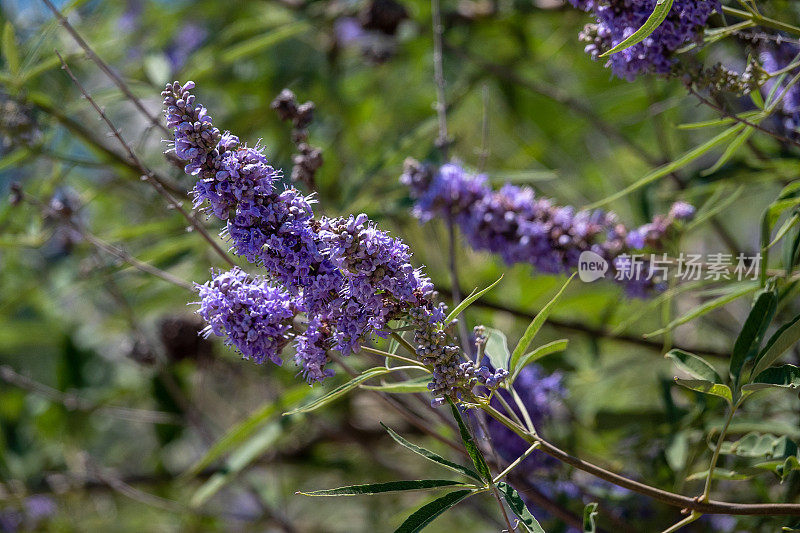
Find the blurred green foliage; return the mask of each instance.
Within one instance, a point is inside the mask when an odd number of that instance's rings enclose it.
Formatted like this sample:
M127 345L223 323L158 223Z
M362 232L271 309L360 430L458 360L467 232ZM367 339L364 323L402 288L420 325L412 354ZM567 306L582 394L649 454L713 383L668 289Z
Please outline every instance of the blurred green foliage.
M34 203L1 200L0 211L0 513L35 494L50 494L58 510L37 527L60 531L282 530L287 531L385 531L425 497L405 494L359 499L307 499L293 492L424 475L427 466L396 447L377 422L381 420L446 455L446 447L422 436L364 390L314 413L280 417L280 413L346 380L340 375L322 387L298 386L293 365L256 367L218 342L199 340L189 292L141 272L99 249ZM359 1L245 2L127 0L62 3L67 18L153 114L160 117L160 89L166 81L192 79L218 125L253 143L260 138L273 164L289 173L294 145L269 103L285 87L317 105L309 142L322 148L325 161L317 176L319 209L329 215L363 212L408 243L447 299L450 282L444 224L420 225L408 214L411 203L398 179L406 156L437 161L429 4L416 0L404 1L408 14L382 63L336 41L336 23L364 8ZM444 2L446 91L452 154L474 168L484 165L493 180L530 184L541 194L580 207L609 196L722 131L718 128L677 129L680 124L718 118L687 95L681 82L650 78L631 83L617 80L585 54L576 37L587 16L555 2L498 2L492 13L480 16L483 1ZM181 279L203 283L223 263L139 175L60 67L52 49L58 49L144 162L185 193L192 181L163 157L163 132L148 122L37 1L3 1L0 18L4 30L0 84L0 193L6 199L14 182L36 201L69 203L85 231ZM704 468L708 434L721 424L723 400L676 388L670 362L661 357L673 344L711 355L712 363L721 369L750 306L747 296L657 337L641 338L733 287L723 284L686 285L652 300L628 300L614 284L571 284L540 334L540 343L568 336L569 350L542 360L548 371L563 370L569 392L565 416L546 429L549 438L602 464L665 489L687 493L698 486L686 477ZM758 251L761 212L798 171L797 151L757 134L724 165L705 175L722 150L713 150L675 173L614 201L611 207L630 225L642 223L680 197L719 213L688 231L676 249L697 252ZM462 289L484 288L505 273L498 286L465 313L469 325L481 323L503 331L515 346L530 319L564 282L462 247L457 252ZM649 502L646 514L633 512L642 502L585 479L586 499L600 502L600 527L641 532L670 524L675 511ZM754 399L732 425L732 435L765 432L798 440L798 400L788 394ZM718 488L731 501L797 500L800 480L795 471L780 487L764 474L747 482L722 481ZM435 531L493 531L502 528L490 503L475 501L435 522ZM565 466L541 489L555 506L580 518L584 502L551 490L554 481L575 477ZM787 519L741 518L740 531L773 531ZM223 434L238 427L217 455L183 476ZM789 284L777 316L788 318L796 306L797 285ZM542 520L548 531L566 531L566 520L548 508ZM797 5L770 1L775 14L796 19ZM737 45L722 43L713 53L738 58ZM377 362L359 354L347 362L360 369ZM782 268L778 253L771 267Z

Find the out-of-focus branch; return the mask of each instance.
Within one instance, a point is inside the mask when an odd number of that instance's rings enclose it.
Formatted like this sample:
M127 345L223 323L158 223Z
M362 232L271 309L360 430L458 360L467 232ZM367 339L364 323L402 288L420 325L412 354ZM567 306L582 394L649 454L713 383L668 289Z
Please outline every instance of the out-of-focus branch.
M205 228L195 217L185 210L181 204L167 191L159 179L149 168L145 166L122 136L119 130L74 75L61 55L55 51L61 61L62 67L72 81L106 124L115 138L119 141L131 161L140 171L144 180L151 184L173 209L177 210L190 224L211 246L230 267L235 265L228 255L210 235Z

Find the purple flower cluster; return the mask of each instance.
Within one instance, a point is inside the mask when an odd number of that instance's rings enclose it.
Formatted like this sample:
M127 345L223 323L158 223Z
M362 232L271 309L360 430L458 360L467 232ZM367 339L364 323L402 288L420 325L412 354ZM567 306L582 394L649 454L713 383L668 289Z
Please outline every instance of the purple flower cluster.
M675 203L669 215L656 217L651 223L630 231L618 222L614 213L601 211L576 211L573 207L556 205L549 199L536 197L532 189L508 184L497 190L492 189L485 175L472 175L457 163L445 164L437 170L408 159L401 182L409 187L411 196L415 201L414 213L422 222L440 216L455 223L473 248L499 254L507 264L529 263L541 272L554 274L567 273L577 268L581 252L591 251L602 257L614 268L616 257L647 248L658 249L677 221L687 220L693 216L695 208L683 202ZM628 290L635 294L642 294L646 288L640 285L648 280L628 280Z
M260 364L268 359L278 365L282 364L281 351L288 342L287 334L291 326L291 321L295 315L294 303L289 293L270 284L267 280L258 278L252 279L243 271L236 267L229 271L217 273L212 280L203 285L196 285L201 299L198 313L209 325L203 330L206 337L212 333L218 336L225 336L227 344L235 346L246 359L250 359Z
M721 9L719 0L698 1L694 0L675 0L666 18L658 28L641 42L609 57L607 65L616 76L631 81L639 74L654 72L661 74L669 73L675 61L674 53L678 48L702 38L702 31L712 13ZM656 0L569 0L574 7L592 13L596 17L597 23L587 25L581 35L581 40L586 43L585 51L594 59L623 41L644 25L656 6Z
M774 91L774 98L782 97L780 112L784 129L789 135L797 136L800 128L800 87L796 84L786 88L792 77L797 74L798 69L794 69L786 75L782 82L775 78L769 78L762 87L762 91L765 97ZM800 60L800 46L791 42L782 41L775 43L770 43L763 46L759 55L764 70L769 73L774 73Z
M296 360L308 382L319 381L333 373L326 367L330 348L348 356L373 334L386 335L390 320L407 319L418 325L418 355L434 367L434 394L454 396L472 382L468 370L458 363L459 349L450 344L443 330L444 308L434 305L435 290L429 279L411 265L411 253L406 244L379 230L365 215L315 220L310 199L292 187L279 192L276 188L282 175L270 166L261 147L242 146L236 136L215 129L204 107L195 103L192 81L183 86L176 82L162 92L168 124L175 131L174 148L177 155L188 162L185 172L198 177L194 189L195 205L227 223L223 234L232 242L232 251L266 270L269 279L282 285L281 290L262 279L251 280L239 269L217 274L212 281L200 287L200 313L209 325L208 332L227 337L227 342L237 347L245 357L260 362L269 359L278 363L295 315L305 314L306 330L295 332Z

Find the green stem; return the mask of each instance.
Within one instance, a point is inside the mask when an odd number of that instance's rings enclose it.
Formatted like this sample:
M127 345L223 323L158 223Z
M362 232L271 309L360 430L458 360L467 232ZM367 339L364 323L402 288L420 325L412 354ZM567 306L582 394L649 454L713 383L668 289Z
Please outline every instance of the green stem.
M410 354L416 355L416 350L413 345L412 345L396 332L392 332L390 336L396 340L402 345L403 345Z
M361 350L365 352L385 357L392 358L403 361L410 364L414 365L415 367L430 373L430 370L423 365L418 361L395 354L388 352L368 347L362 346Z
M726 6L722 6L722 10L724 14L731 15L740 18L752 21L761 26L768 27L796 35L800 35L800 28L762 15L758 13L750 12L741 10Z
M708 471L703 492L701 497L701 501L708 502L714 472L720 454L721 448L727 433L730 424L737 409L741 402L740 398L735 404L731 405L728 415L722 428L714 450Z
M689 516L683 519L672 526L664 530L662 533L672 533L676 532L685 526L695 521L700 518L703 514L693 511Z
M515 461L510 464L500 473L494 477L493 482L497 483L505 477L517 466L527 457L535 450L539 447L539 442L533 444L519 457Z
M516 413L502 396L499 390L495 392L494 397L496 397L503 407L507 412L515 423L519 424L520 426L524 426L523 422Z

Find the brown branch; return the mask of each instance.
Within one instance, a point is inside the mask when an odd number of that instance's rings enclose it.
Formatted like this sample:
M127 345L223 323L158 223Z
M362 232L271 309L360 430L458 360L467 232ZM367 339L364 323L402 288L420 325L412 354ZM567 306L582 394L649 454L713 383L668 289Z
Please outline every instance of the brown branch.
M784 515L789 516L800 516L800 504L778 503L750 504L743 504L711 500L703 502L696 498L685 496L660 489L634 480L613 472L569 454L537 435L532 435L486 403L479 407L531 444L539 442L540 450L557 459L578 469L622 487L666 504L707 514L755 515L768 516Z
M548 317L546 323L553 327L587 335L593 338L600 338L632 344L662 353L664 346L662 342L646 339L640 336L625 334L616 334L605 329L587 325L577 321L560 320ZM496 303L482 298L471 304L487 309L509 313L516 317L530 321L535 317L536 313L522 309ZM673 347L694 353L724 358L728 358L730 353L714 349L683 345L677 342ZM436 288L439 293L449 296L452 294L450 288L437 284Z
M800 146L800 141L791 139L738 116L728 111L721 106L709 100L700 94L691 87L687 87L688 92L697 98L699 102L714 110L724 117L729 118L739 123L755 129L768 135L783 143Z

